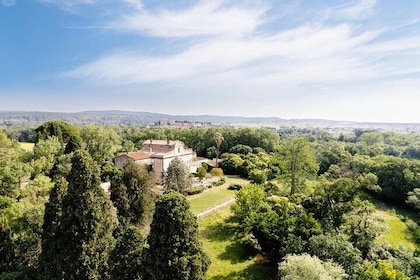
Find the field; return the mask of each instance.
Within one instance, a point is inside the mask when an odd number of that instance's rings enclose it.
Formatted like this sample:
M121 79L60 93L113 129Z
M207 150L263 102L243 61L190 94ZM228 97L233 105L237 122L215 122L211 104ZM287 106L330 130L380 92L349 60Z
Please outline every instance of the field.
M265 280L274 279L275 273L265 260L260 259L256 252L252 252L235 240L234 228L230 222L231 213L230 207L226 207L199 220L199 224L201 239L205 251L209 256L212 262L207 273L208 280L226 280L230 279L251 280Z
M379 239L388 243L395 248L402 246L410 249L415 250L417 246L412 237L410 232L401 217L407 217L415 220L419 218L415 213L402 209L397 209L373 199L370 200L375 204L376 208L376 212L379 216L383 218L388 228L385 232Z
M231 184L235 184L244 185L250 182L249 181L241 178L230 176L225 176L226 181L223 185L211 188L199 194L187 197L187 199L190 203L191 207L191 211L196 214L209 208L215 206L228 200L235 196L235 192L231 190L228 190L228 188Z

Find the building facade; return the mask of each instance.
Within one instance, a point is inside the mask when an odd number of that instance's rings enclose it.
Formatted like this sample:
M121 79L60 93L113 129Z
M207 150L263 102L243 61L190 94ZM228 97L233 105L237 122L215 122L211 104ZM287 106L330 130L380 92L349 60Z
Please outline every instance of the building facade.
M120 153L116 154L115 161L115 166L120 169L121 169L131 161L140 164L146 164L150 169L154 171L156 180L160 181L164 173L167 169L171 161L175 158L179 158L189 168L190 172L195 172L198 166L196 160L196 153L191 149L186 147L182 141L164 140L155 140L151 139L143 142L143 147L140 151Z

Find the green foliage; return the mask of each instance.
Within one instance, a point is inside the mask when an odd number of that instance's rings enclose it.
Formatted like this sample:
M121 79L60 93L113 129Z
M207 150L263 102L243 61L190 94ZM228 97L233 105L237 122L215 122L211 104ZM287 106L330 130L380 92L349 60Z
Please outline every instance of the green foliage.
M363 258L366 258L371 249L374 245L374 242L377 237L385 231L385 227L381 218L374 215L375 208L373 204L372 204L367 201L357 201L358 205L346 217L346 222L344 226L345 233L349 235L350 239L354 246L360 250Z
M166 172L165 172L163 180L163 184L166 190L175 190L181 193L185 193L189 189L191 188L192 182L190 176L189 171L186 165L179 158L175 158L170 162Z
M207 171L205 167L203 166L199 166L201 167L198 167L196 174L196 175L200 180L200 181L204 178L206 177L207 173Z
M206 157L210 159L213 159L217 157L218 155L218 149L214 146L212 146L206 149Z
M219 186L223 185L226 181L227 180L223 177L219 177L219 179L213 183L215 186Z
M281 166L283 174L290 182L290 194L296 193L302 189L304 181L306 177L315 175L318 171L319 167L315 159L315 155L310 143L306 138L300 137L292 140L284 141L279 149L279 156L281 160L282 165Z
M305 244L312 235L320 234L321 230L319 223L300 206L290 202L287 198L274 196L266 198L263 188L256 185L246 185L236 193L236 201L231 207L242 242L250 245L267 253L272 261L278 261L284 256L289 253L299 253L303 251Z
M57 279L61 278L70 279L108 279L109 260L109 255L114 243L112 232L116 224L115 214L113 214L111 203L103 191L100 187L99 173L99 169L87 152L82 150L77 150L72 159L72 167L68 179L67 193L63 196L62 209L62 213L59 219L59 230L60 234L56 237L57 247L61 248L56 254L57 262L57 269L49 274L43 275L43 279Z
M320 261L318 257L314 256L313 257L307 254L297 255L292 254L287 256L284 261L279 264L279 273L280 279L289 280L299 280L303 279L320 280L326 280L345 279L347 275L342 268L338 265L333 263L329 263Z
M418 185L420 181L420 161L412 161L405 159L389 156L382 156L384 155L373 158L374 164L370 166L371 170L378 178L378 185L383 189L379 194L380 197L391 202L401 206L404 205L407 198L408 193L413 191Z
M377 262L364 262L362 266L359 271L358 278L356 279L367 280L409 280L409 278L399 271L394 269L392 265L386 261L382 260L378 260Z
M203 187L198 187L191 189L187 191L188 196L189 195L193 195L201 193L205 190L204 189Z
M343 235L337 235L329 234L325 235L324 234L320 235L314 236L309 239L309 253L315 255L319 258L324 261L331 260L340 265L345 269L348 274L352 275L357 267L358 262L360 261L361 257L360 251L352 245L352 243L346 240Z
M54 121L46 122L34 130L37 134L36 144L41 140L45 140L50 137L55 136L61 144L69 144L69 147L66 147L65 153L70 153L81 147L82 140L79 135L79 129L69 123L62 121L58 120Z
M267 178L267 171L265 170L261 170L255 169L250 172L249 177L253 183L258 184L263 184L266 182Z
M56 136L52 136L44 140L40 139L33 149L33 156L31 161L31 165L33 169L33 177L36 174L43 174L48 175L53 167L55 162L55 158L59 156L62 152L63 147Z
M414 191L408 192L407 203L408 204L412 206L419 211L420 211L420 188L416 188L412 190Z
M39 274L51 279L56 274L61 269L59 260L57 262L57 252L60 252L62 244L60 241L60 236L62 235L61 222L63 198L67 191L67 181L62 177L56 181L54 187L51 189L48 202L45 205L45 209L42 230L42 247L39 266Z
M143 268L142 265L142 255L144 243L144 238L138 228L134 226L124 223L119 224L119 235L117 239L115 247L110 256L110 275L111 279L132 280L137 280L142 279L141 276Z
M253 151L252 147L248 146L249 145L238 144L229 149L229 153L239 154L246 155L253 152Z
M212 168L210 172L213 176L215 176L222 177L224 174L222 169L220 168Z
M121 175L114 178L111 184L111 199L117 209L119 218L125 218L135 225L140 223L150 216L153 206L153 198L151 189L153 187L151 174L147 171L147 166L138 164L131 162L125 166Z
M122 148L121 147L122 139L115 131L110 128L106 128L98 125L89 125L82 128L80 134L82 138L86 144L86 148L92 157L95 162L101 167L105 162L109 162L113 160L115 152Z
M182 195L174 191L170 191L162 196L156 203L156 208L148 239L147 238L148 247L144 252L144 279L159 279L163 280L170 279L205 279L205 273L209 265L209 260L202 250L201 244L198 239L198 227L196 219L189 209L188 203Z
M225 153L221 155L223 160L219 164L220 168L222 168L225 174L234 175L239 173L238 168L243 165L244 160L238 155L229 153Z

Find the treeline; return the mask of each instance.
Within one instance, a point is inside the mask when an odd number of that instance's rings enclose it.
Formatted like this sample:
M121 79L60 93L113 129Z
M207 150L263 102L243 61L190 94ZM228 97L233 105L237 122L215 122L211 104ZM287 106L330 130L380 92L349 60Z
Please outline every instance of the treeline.
M37 140L33 151L27 152L21 149L18 142L7 137L4 131L0 132L0 279L203 279L210 262L202 250L198 238L198 228L196 219L189 209L189 205L182 194L168 190L159 197L152 189L154 185L147 167L131 163L122 170L115 169L112 164L113 152L121 148L122 138L113 130L94 125L81 128L59 121L42 124L36 130ZM105 180L112 182L111 195L105 193L99 184Z
M183 196L172 191L160 197L154 189L151 175L145 167L130 164L120 171L114 168L113 161L115 152L139 150L146 139L169 139L180 140L197 151L198 155L210 158L221 156L220 166L226 174L241 175L255 183L240 190L232 210L237 223L238 238L249 248L261 252L275 266L279 265L279 276L288 279L316 279L314 275L292 277L293 267L298 267L297 271L305 271L303 264L311 263L312 272L321 273L325 279L416 279L420 272L419 250L396 248L377 242L378 237L384 229L384 224L375 215L374 205L367 200L372 197L418 213L420 206L420 162L417 155L420 145L420 136L415 134L403 134L356 130L352 133L335 136L321 130L291 130L275 131L264 129L222 127L185 129L157 128L146 129L133 126L107 127L92 125L77 127L60 120L46 123L27 133L36 144L32 151L25 151L4 132L0 131L0 279L149 279L203 279L209 263L198 241L197 224ZM406 220L417 247L420 241L420 228L417 220ZM99 186L100 182L111 182L111 193L109 198ZM168 183L172 188L185 193L185 188Z
M236 201L232 208L239 240L249 247L263 254L274 266L278 266L278 276L282 279L420 279L420 230L417 213L420 209L420 161L407 156L407 149L416 147L419 143L419 135L384 134L374 131L355 131L354 135L342 135L335 137L322 131L304 131L293 131L293 135L284 133L276 151L272 153L224 153L221 166L224 170L233 174L240 174L253 180L255 184L243 187L236 195ZM403 247L395 248L383 242L378 242L378 238L386 229L386 225L375 213L375 206L368 199L373 196L384 202L412 210L415 220L405 219L413 240L417 246L415 250Z

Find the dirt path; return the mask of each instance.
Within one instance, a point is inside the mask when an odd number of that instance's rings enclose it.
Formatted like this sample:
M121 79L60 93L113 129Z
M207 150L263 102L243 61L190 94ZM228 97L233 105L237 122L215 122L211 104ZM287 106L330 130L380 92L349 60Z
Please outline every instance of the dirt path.
M235 198L232 198L224 202L212 207L205 210L201 212L196 214L196 217L199 218L204 216L221 208L225 207L230 204L232 204L235 200Z

